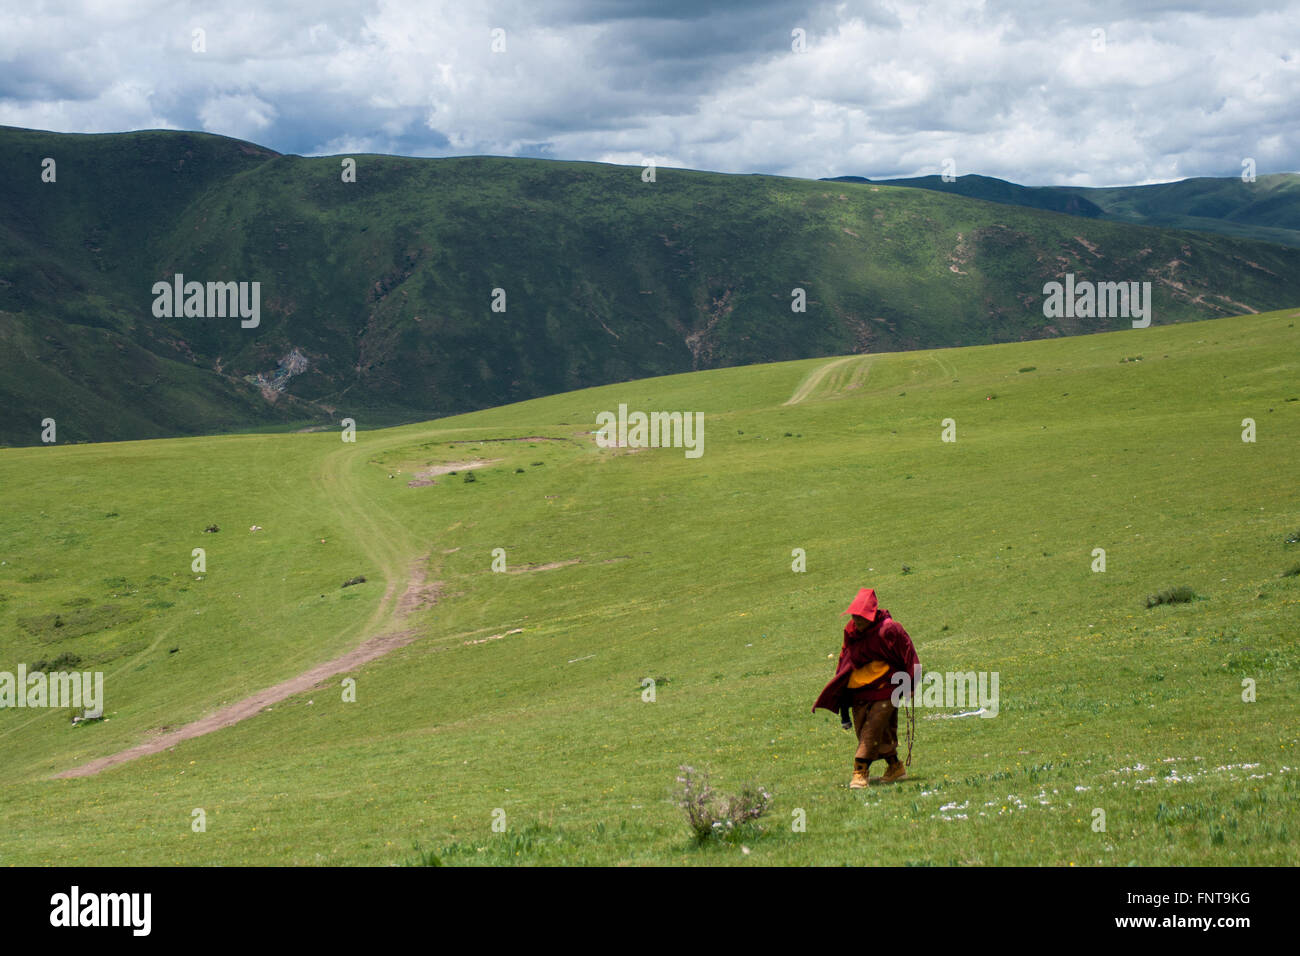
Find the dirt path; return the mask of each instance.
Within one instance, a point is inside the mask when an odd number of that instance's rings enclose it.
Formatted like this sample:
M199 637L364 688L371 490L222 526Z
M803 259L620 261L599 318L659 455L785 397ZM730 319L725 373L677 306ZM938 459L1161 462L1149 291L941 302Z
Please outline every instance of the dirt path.
M182 742L232 725L255 715L267 707L296 694L310 690L329 678L352 670L413 641L417 635L413 629L374 637L345 654L224 708L209 716L118 753L96 759L72 769L57 774L55 778L74 778L94 775L110 767L144 756L160 753Z
M428 556L411 560L417 552L410 532L385 516L372 514L363 504L367 499L354 466L360 460L352 446L346 446L326 457L316 483L325 496L338 506L337 516L388 583L375 611L361 629L360 634L375 634L350 651L190 723L112 755L101 757L55 775L55 779L91 776L106 769L140 757L160 753L188 740L238 723L291 696L308 691L329 678L357 668L415 640L418 635L414 629L400 629L400 621L413 612L436 602L441 583L426 582L424 569ZM410 435L366 446L369 454L387 444L411 441Z
M829 372L847 363L864 359L864 355L852 355L823 364L810 373L796 389L793 395L784 404L788 406L800 403L809 397L812 393L821 383Z

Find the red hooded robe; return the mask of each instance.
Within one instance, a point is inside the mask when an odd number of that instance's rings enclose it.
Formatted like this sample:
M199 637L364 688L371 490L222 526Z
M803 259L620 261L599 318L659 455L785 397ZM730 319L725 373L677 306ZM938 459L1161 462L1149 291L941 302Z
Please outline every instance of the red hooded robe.
M842 703L848 703L848 683L853 670L876 660L889 664L890 671L867 686L853 690L869 701L889 699L900 682L893 679L895 674L910 674L913 690L920 677L920 663L909 635L886 609L879 609L874 620L865 631L858 632L852 618L845 627L841 652L835 675L825 687L813 706L813 712L820 708L837 713Z

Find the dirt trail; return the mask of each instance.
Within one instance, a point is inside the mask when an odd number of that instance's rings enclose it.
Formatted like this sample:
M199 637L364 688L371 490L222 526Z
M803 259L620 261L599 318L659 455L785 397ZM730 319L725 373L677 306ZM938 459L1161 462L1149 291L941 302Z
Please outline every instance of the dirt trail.
M796 389L793 395L784 404L788 406L801 403L813 393L829 372L847 363L864 359L865 355L854 355L835 360L821 365L808 375Z
M74 778L94 775L108 768L143 756L160 753L182 742L234 724L253 716L265 708L289 697L309 690L331 677L354 669L413 641L417 635L414 629L370 638L358 647L345 654L224 708L209 716L115 754L99 758L55 775L56 778Z
M380 632L344 654L214 712L207 716L114 754L102 757L54 775L54 779L90 776L130 760L168 750L179 743L236 724L293 695L308 691L327 679L355 669L414 641L418 635L413 629L396 629L402 619L415 611L435 603L441 591L441 582L426 582L424 568L430 555L411 560L416 551L412 540L401 526L383 526L387 521L367 511L358 475L347 466L356 462L350 445L328 457L316 480L322 491L339 505L338 519L354 532L356 538L387 579L385 592L372 616L361 628L361 634ZM391 438L383 444L393 444L410 438Z

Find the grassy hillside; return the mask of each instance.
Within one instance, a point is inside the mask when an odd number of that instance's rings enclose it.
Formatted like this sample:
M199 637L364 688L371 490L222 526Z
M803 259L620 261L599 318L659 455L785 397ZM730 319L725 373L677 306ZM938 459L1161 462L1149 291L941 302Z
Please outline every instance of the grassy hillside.
M520 159L357 156L356 182L343 182L340 157L306 159L211 135L166 131L90 136L3 129L0 135L0 441L35 445L43 418L55 418L62 441L99 441L330 424L350 415L367 426L426 419L594 385L678 372L828 355L1002 342L1120 328L1126 319L1046 320L1042 310L1044 284L1072 271L1083 280L1153 282L1156 325L1282 307L1300 301L1300 250L1200 234L1142 229L907 189L660 169L653 184L642 181L640 168ZM178 273L195 282L260 282L262 313L257 329L230 318L155 318L152 286ZM55 183L39 179L44 158L57 160ZM804 289L807 311L791 312L794 289ZM492 311L494 289L505 290L505 312Z
M969 174L945 182L940 175L875 181L878 185L914 187L993 202L1157 227L1197 230L1233 237L1300 246L1300 174L1280 173L1258 176L1254 182L1244 183L1240 177L1222 178L1200 177L1170 183L1122 187L1028 187L990 177ZM845 176L827 181L873 183L861 177Z
M1093 202L1082 197L1077 190L1066 187L1029 187L992 177L969 174L946 180L941 176L910 177L875 181L855 176L845 176L830 178L825 181L920 188L1007 205L1014 205L1092 218L1102 218L1106 212Z
M723 369L601 387L341 440L337 433L217 437L0 451L0 671L60 658L106 672L107 721L72 726L66 711L0 710L0 864L392 864L431 854L448 863L1294 864L1297 827L1296 627L1300 620L1300 514L1294 496L1295 449L1300 438L1299 311L1074 338ZM1000 673L998 717L947 719L923 709L910 780L891 788L848 791L852 746L831 715L808 713L838 650L841 608L866 584L910 631L926 669ZM356 702L342 701L341 675L232 726L85 778L51 776L142 742L339 655L370 635L409 632L414 641L355 671ZM764 834L696 849L670 796L681 764L710 769L722 791L756 780L776 796ZM688 460L680 449L598 449L591 436L597 412L629 408L705 413L704 456ZM1146 595L1183 585L1197 594L1190 603L1145 607ZM956 419L957 442L940 442L942 419ZM190 571L195 547L207 549L206 573ZM1244 417L1257 421L1258 441L1240 440ZM1107 549L1107 571L1092 572L1093 548ZM807 551L807 571L790 570L794 548ZM1242 702L1242 679L1257 682L1257 701ZM491 571L496 548L505 549L507 573ZM655 702L642 701L645 677L657 680ZM1093 832L1094 808L1106 810L1107 831ZM207 832L191 831L194 810L206 812ZM791 831L794 811L806 812L807 832ZM459 474L418 477L439 464Z
M1209 230L1233 236L1254 238L1300 246L1300 174L1282 173L1259 176L1253 183L1245 183L1239 178L1195 178L1173 183L1123 188L1116 187L1078 190L1079 194L1100 206L1113 219L1156 226Z

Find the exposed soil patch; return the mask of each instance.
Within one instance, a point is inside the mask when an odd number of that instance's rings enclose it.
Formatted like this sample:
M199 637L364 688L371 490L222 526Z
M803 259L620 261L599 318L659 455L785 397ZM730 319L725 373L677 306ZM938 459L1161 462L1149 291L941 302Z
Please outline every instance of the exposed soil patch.
M405 617L419 610L436 604L443 592L442 582L427 582L425 566L428 556L426 555L413 564L406 589L399 599L397 607L398 617Z
M415 472L413 480L408 481L408 487L419 487L437 484L430 479L437 476L484 467L498 462L503 459L477 459L470 461L448 463L431 467Z
M447 443L451 445L473 445L497 442L564 442L568 439L543 436L523 436L521 437L492 438L469 440L458 440Z
M523 565L512 568L508 568L505 573L512 574L528 573L536 571L541 571L554 569L580 563L580 559L575 559L568 560L537 565Z

